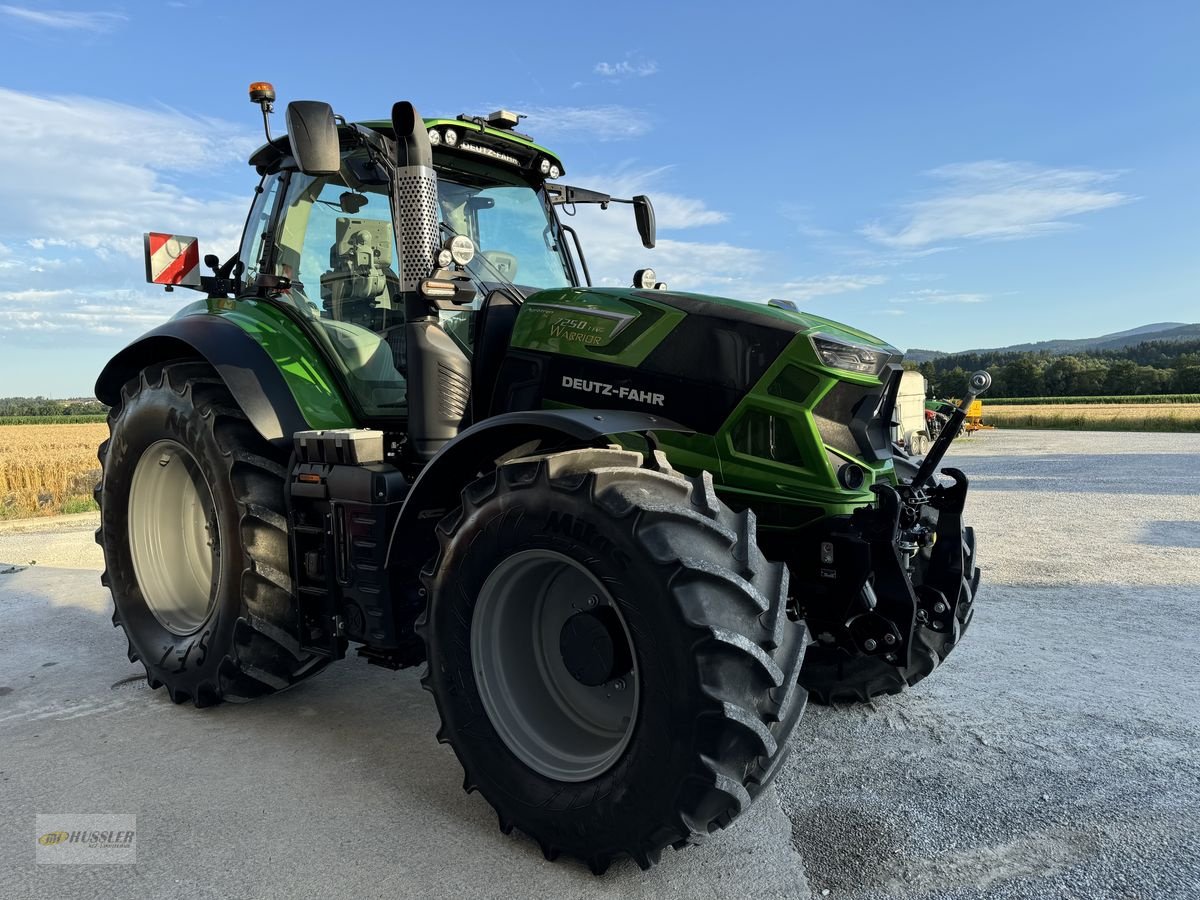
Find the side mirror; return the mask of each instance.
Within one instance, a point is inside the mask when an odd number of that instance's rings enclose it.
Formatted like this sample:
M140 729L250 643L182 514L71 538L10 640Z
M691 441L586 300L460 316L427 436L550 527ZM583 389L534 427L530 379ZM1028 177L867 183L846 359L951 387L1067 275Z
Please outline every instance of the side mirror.
M638 231L644 247L648 249L654 248L656 243L656 227L654 210L650 200L646 195L638 195L633 197L634 212Z
M293 101L287 105L286 121L291 152L302 172L314 176L336 174L340 169L340 151L338 134L332 108L329 104L318 101Z

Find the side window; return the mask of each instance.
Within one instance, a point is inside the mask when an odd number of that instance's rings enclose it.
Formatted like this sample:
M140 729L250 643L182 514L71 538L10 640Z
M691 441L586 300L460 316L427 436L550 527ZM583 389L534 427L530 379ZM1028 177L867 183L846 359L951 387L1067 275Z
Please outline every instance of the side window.
M311 177L294 172L289 181L275 235L275 274L289 278L293 284L287 297L297 309L319 321L322 333L364 410L370 415L395 416L405 413L406 373L403 307L399 296L398 261L386 188L361 170L365 162L352 156L344 160L338 176Z
M312 203L300 255L298 274L310 300L321 305L321 315L339 321L350 322L373 331L382 332L402 321L396 250L388 200L385 193L359 193L333 181L326 181Z
M279 194L280 177L277 173L265 177L260 185L262 189L257 196L248 218L241 246L239 257L244 266L242 278L243 284L252 284L260 273L260 266L262 261L267 228Z

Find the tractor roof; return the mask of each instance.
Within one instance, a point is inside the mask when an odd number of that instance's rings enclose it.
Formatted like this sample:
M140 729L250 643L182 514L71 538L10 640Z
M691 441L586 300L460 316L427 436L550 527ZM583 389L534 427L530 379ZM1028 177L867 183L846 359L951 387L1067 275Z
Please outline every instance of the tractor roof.
M452 148L443 141L435 147L435 152L445 161L443 151L472 159L488 158L526 170L537 172L542 159L549 159L562 173L564 169L557 154L537 144L529 137L513 131L489 127L480 118L461 116L455 119L439 118L427 118L423 120L427 129L435 129L444 134L447 128L458 132L458 144ZM248 160L261 174L271 171L291 156L287 135L282 134L257 149ZM390 138L395 137L391 121L379 119L355 123ZM339 128L345 136L344 147L350 146L348 128Z

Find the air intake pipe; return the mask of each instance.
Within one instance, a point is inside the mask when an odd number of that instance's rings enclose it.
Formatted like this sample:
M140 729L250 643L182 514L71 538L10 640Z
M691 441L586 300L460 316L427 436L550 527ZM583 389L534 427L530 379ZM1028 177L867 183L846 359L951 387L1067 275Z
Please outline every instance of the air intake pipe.
M419 458L427 460L458 433L468 406L471 383L469 359L441 327L437 305L421 293L421 283L434 272L439 235L437 178L432 162L432 150L424 123L411 102L401 101L393 105L392 120L396 143L396 166L390 196L399 253L399 277L406 322L405 329L407 372L408 435L412 449Z

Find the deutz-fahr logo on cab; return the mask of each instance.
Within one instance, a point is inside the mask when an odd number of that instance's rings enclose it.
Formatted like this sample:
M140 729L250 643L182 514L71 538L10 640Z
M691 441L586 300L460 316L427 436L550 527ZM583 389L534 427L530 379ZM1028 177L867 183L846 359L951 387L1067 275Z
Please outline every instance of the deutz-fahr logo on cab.
M570 389L652 405L660 407L664 405L664 394L656 393L626 386L616 386L609 383L568 376L563 376L561 381L562 387Z

